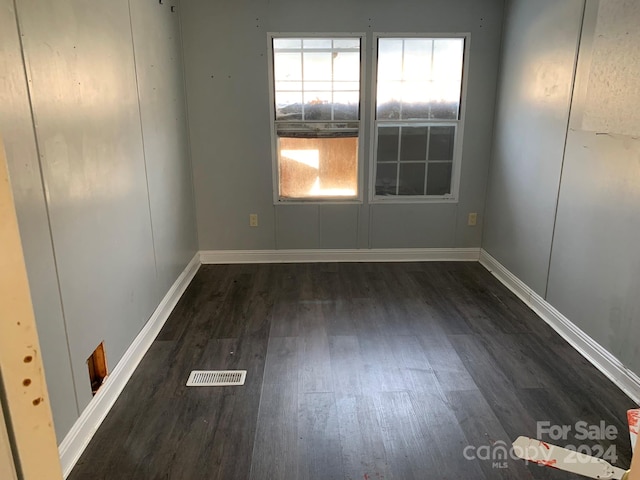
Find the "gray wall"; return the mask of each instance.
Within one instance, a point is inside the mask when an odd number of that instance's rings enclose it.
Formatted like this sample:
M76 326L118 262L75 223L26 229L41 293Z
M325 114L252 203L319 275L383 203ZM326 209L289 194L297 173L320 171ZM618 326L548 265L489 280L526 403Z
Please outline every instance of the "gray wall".
M640 5L636 0L605 0L600 2L601 11L598 16L598 2L589 1L582 40L576 85L559 198L557 221L553 245L547 299L635 373L640 373L640 250L640 125L637 120L626 115L631 105L636 115L640 107L640 93L637 86L640 63L639 41ZM620 95L616 103L627 103L627 110L614 108L612 95ZM594 112L603 112L599 120L592 116ZM603 69L607 76L598 78Z
M191 172L188 152L180 38L178 14L170 12L170 6L141 0L117 0L103 5L79 0L57 1L18 0L15 16L11 0L2 0L0 66L10 80L0 84L0 132L6 144L31 288L58 439L62 439L92 398L86 360L99 343L104 341L110 370L115 366L169 288L196 251Z
M496 108L495 139L487 193L483 247L539 294L544 295L546 286L556 207L575 65L584 4L584 0L516 0L507 2L498 98Z
M511 0L508 4L493 157L491 166L483 246L487 251L572 321L635 372L640 372L639 324L637 317L640 307L640 252L640 143L637 122L625 116L625 110L611 107L617 102L637 102L639 96L635 84L640 63L636 34L640 16L637 2L626 0L608 0L601 2L605 10L598 15L599 1L587 0L583 23L583 1L539 1ZM573 80L577 45L579 41L579 63ZM634 127L637 134L628 134Z
M13 0L0 0L0 71L3 77L0 86L0 130L5 146L25 258L45 369L47 377L55 380L55 385L49 381L49 392L58 439L71 427L78 414L70 360L67 345L63 315L57 281L54 256L36 144L18 32L13 7Z
M471 247L480 245L482 216L477 227L467 227L467 213L483 211L490 149L503 5L502 0L365 1L301 1L295 0L214 2L207 0L190 0L183 3L182 22L199 243L201 249ZM370 92L372 57L372 32L471 32L471 42L465 134L459 204L451 204L355 205L273 205L267 49L267 32L367 32L367 73L363 86ZM249 213L258 213L260 227L249 228ZM368 133L371 111L368 101L362 116ZM369 163L369 138L364 139L366 180ZM363 198L369 198L365 180Z

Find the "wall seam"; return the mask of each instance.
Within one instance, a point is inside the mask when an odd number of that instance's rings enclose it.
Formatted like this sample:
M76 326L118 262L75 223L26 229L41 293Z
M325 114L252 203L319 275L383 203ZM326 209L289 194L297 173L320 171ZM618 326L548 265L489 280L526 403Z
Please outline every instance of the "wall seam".
M322 205L318 205L317 207L317 211L318 235L318 240L317 242L318 248L323 248L322 224L322 218L321 218L323 210Z
M496 141L496 130L498 119L498 106L502 83L503 62L504 58L505 35L507 23L507 18L511 0L505 0L503 3L503 15L501 33L500 49L498 53L499 57L495 95L492 132L492 140L487 169L487 180L485 185L485 189L483 201L483 208L481 214L481 226L482 230L480 238L480 247L484 249L485 236L487 228L486 219L487 205L488 195L490 188L491 179L490 175L493 167Z
M21 24L20 24L17 0L13 0L13 4L23 69L24 76L26 83L28 100L37 159L39 175L44 197L44 203L51 246L56 278L57 289L63 324L67 350L75 403L77 414L79 418L81 412L75 375L71 351L68 329L60 279L60 276L51 220L49 191L45 178L42 163L42 157L39 139L37 134L36 117L33 105L32 94L32 84L27 66L27 57L25 51Z
M355 244L356 248L359 248L360 243L360 224L361 214L362 204L361 204L356 207L356 233Z
M571 87L570 99L565 134L561 165L556 198L551 239L547 269L547 273L545 285L544 299L547 300L548 295L551 267L556 230L560 196L564 171L568 141L573 108L579 60L583 34L585 17L587 8L587 0L584 0L580 27L577 40Z
M185 119L188 137L187 142L188 156L191 184L191 197L194 216L197 251L202 250L202 245L200 245L200 231L198 219L194 177L193 160L191 141L192 136L188 103L187 77L185 63L185 53L183 35L182 12L182 3L180 2L178 6L178 21L180 36L181 63L182 77L182 82L184 97Z
M274 210L274 246L275 250L279 250L278 241L279 237L278 236L278 228L279 224L278 219L279 221L278 213L278 209L275 205L273 206Z
M160 289L160 283L158 273L158 267L156 247L155 236L153 225L153 219L150 194L149 181L144 131L142 117L138 72L135 48L135 43L132 20L131 9L131 0L128 0L128 7L132 49L134 72L135 76L138 111L142 144L143 161L145 172L145 179L150 225L154 262L154 266L156 281L156 290ZM155 294L160 294L157 290Z
M367 236L367 245L369 249L373 249L372 232L372 224L373 210L373 206L370 204L368 204L368 215Z
M457 201L454 205L454 217L455 221L454 222L453 237L452 242L453 248L455 248L459 245L458 242L459 220L460 221L459 217L460 213L460 203L458 198L458 203Z

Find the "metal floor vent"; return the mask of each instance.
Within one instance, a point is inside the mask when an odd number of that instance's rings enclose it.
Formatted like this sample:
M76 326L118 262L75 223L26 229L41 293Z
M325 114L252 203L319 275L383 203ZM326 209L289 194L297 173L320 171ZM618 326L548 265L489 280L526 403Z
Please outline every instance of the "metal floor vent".
M247 371L245 370L221 371L205 371L195 370L197 371L192 371L187 381L186 386L231 386L244 385Z

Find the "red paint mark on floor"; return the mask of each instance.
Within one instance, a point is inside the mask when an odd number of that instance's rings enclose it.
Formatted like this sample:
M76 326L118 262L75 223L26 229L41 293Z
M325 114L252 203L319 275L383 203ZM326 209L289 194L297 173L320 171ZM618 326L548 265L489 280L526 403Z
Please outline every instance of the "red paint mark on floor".
M550 450L550 446L547 443L540 441L540 444L544 446L547 450Z
M551 459L553 460L534 460L534 462L544 466L553 467L557 464L557 460L555 459Z
M366 472L363 476L364 480L370 480L370 477Z

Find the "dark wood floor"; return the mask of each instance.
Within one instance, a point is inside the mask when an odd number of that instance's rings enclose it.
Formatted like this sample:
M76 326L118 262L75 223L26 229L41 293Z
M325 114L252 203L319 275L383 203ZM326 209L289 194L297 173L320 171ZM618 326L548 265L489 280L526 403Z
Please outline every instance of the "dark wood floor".
M295 479L404 480L417 479L570 479L576 476L510 459L505 468L491 460L466 460L480 447L479 453L500 452L501 441L508 445L519 435L536 436L536 421L573 426L580 419L596 426L602 421L619 429L617 441L576 441L572 434L555 444L616 445L619 467L628 467L630 452L625 410L634 406L631 401L477 263L406 263L402 264L327 264L203 266L76 466L69 479L179 479L262 480ZM245 387L187 388L184 383L192 369L248 369Z

